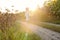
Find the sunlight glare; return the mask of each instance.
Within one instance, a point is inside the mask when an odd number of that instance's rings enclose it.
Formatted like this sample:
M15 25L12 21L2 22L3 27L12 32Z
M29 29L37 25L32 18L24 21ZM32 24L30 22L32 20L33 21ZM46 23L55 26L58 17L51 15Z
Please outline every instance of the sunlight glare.
M13 12L15 10L21 11L25 11L25 8L28 7L29 7L30 10L35 10L38 4L40 7L40 8L44 6L43 5L46 0L0 0L0 8L2 8L3 11L1 12L5 12L5 10L6 8L10 10L10 12ZM13 6L15 7L12 7ZM12 9L13 9L13 10L12 11ZM2 10L0 10L0 11L1 11Z

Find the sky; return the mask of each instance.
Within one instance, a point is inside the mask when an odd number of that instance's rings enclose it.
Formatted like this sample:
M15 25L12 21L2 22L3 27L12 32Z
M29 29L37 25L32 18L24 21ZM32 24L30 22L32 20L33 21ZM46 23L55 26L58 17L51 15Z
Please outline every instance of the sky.
M45 0L0 0L0 10L3 11L5 11L6 8L10 10L11 11L13 10L11 9L22 11L24 11L26 7L28 7L32 10L34 10L37 6L38 5L41 7L43 7L44 1L47 1ZM12 7L13 6L15 7ZM2 9L3 10L1 10L1 9Z

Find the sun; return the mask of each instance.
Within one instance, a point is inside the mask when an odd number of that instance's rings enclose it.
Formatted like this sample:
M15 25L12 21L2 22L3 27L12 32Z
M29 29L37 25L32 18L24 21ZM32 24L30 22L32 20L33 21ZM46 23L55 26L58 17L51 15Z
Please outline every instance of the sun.
M0 0L0 11L5 12L7 11L4 9L9 9L11 11L9 12L14 12L16 10L21 11L25 11L25 8L28 7L29 7L30 10L35 10L38 4L40 7L40 8L44 6L45 5L43 5L46 0ZM12 8L12 6L13 6L13 7Z

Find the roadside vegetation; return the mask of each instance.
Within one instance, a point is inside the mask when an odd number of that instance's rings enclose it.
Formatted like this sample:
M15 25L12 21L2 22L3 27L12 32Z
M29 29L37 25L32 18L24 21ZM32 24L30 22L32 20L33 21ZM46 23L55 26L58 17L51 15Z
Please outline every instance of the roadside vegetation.
M53 25L47 24L46 24L43 22L56 24L60 25L60 0L53 0L55 1L48 0L50 1L46 1L44 5L44 7L40 8L36 8L38 9L34 11L36 12L32 12L35 14L31 17L30 22L31 23L36 24L40 26L54 31L59 32L60 32L60 26ZM41 23L42 22L44 23Z
M26 32L21 30L23 30L23 28L20 28L23 26L19 25L21 24L15 21L20 20L19 16L17 14L13 14L3 13L4 14L0 14L0 40L41 40L41 38L34 33L32 32L31 34L27 33L28 34L26 38Z

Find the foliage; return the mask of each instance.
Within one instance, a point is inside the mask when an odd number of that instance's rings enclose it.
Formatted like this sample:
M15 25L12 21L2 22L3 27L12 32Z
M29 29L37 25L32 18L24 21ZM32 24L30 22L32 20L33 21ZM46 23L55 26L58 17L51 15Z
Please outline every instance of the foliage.
M18 19L19 15L15 14L10 14L6 13L2 14L0 12L0 40L27 40L25 39L30 40L38 40L42 39L38 36L32 33L33 34L28 34L28 35L27 39L25 36L26 32L24 30L22 33L23 28L22 30L20 30L21 28L20 23L16 22L17 21L21 19Z
M48 5L47 7L48 9L46 10L50 12L49 13L57 18L60 18L60 0L56 0L58 1L51 1L46 4Z

